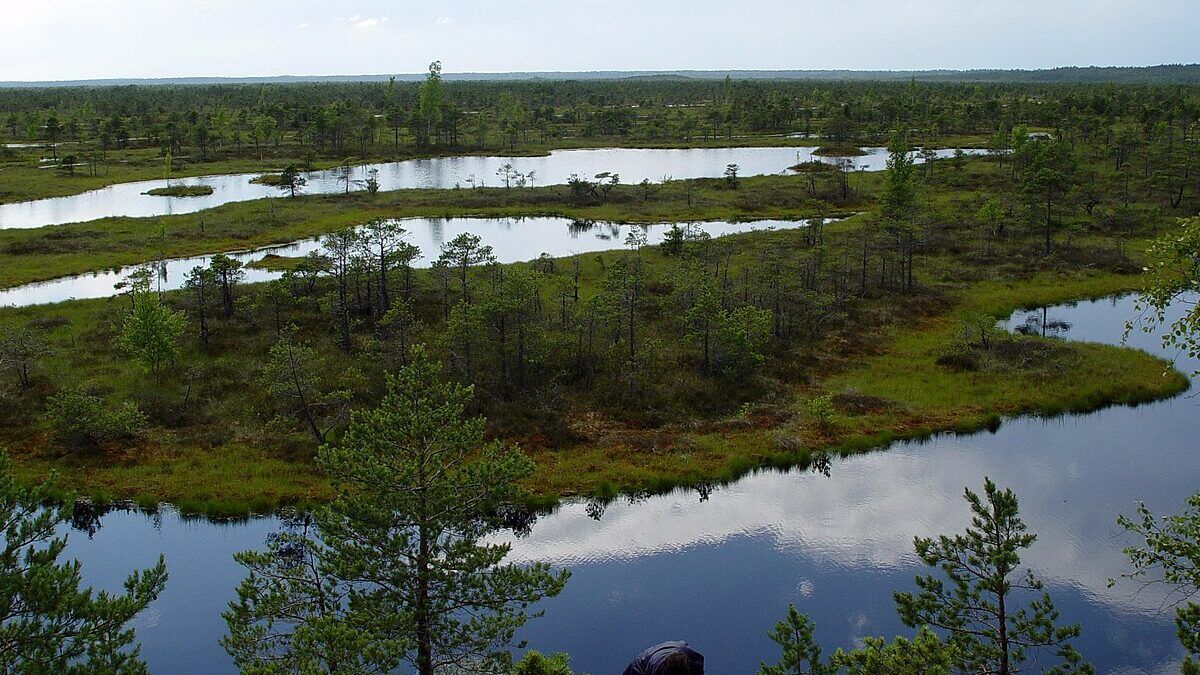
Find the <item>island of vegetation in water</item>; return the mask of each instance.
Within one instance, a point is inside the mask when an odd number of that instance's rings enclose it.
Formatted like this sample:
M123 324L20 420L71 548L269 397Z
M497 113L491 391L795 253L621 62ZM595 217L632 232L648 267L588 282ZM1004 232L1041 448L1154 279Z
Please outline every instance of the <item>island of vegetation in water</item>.
M813 153L814 155L830 157L849 157L862 156L868 154L864 150L856 145L844 144L836 145L823 145L817 148Z
M250 183L271 186L279 186L282 182L282 173L265 173L250 179Z
M214 190L212 186L206 185L176 185L172 186L153 188L143 194L154 196L183 197L206 196L213 194Z

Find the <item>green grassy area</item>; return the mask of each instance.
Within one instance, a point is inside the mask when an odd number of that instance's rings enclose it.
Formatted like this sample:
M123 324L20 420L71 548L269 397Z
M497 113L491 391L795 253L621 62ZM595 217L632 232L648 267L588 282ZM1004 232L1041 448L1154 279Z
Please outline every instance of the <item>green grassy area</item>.
M953 372L935 363L943 348L954 341L962 316L981 311L1003 317L1017 309L1132 291L1138 286L1136 276L1089 274L1064 277L1053 274L1014 284L980 284L964 292L951 311L915 326L890 330L878 353L856 358L850 366L794 388L782 405L749 407L743 414L711 424L720 430L703 433L673 430L614 434L614 438L580 448L534 453L541 469L534 480L535 489L543 494L603 495L619 492L656 491L678 486L732 480L755 468L806 465L817 452L848 454L881 448L892 442L946 432L969 433L997 426L1005 418L1028 414L1048 416L1092 411L1113 404L1135 404L1175 395L1188 389L1188 380L1166 361L1134 349L1087 343L1064 343L1053 359L1040 368L996 373ZM831 420L823 426L808 409L807 402L818 396L831 396L836 406ZM839 399L867 402L863 408L836 405Z
M858 146L846 144L834 145L823 145L817 148L813 153L814 155L832 157L847 157L862 156L868 153Z
M1084 343L1067 343L1058 357L1070 377L1048 377L1044 370L989 374L951 372L934 363L941 347L953 340L958 313L983 309L992 312L1132 289L1135 278L1111 275L1089 275L1068 279L1047 277L1021 284L980 286L967 292L953 312L910 328L897 329L888 336L882 353L856 359L853 366L795 387L780 405L747 408L744 414L712 422L701 432L680 430L679 425L647 431L630 430L605 421L602 416L584 417L577 422L592 439L583 444L559 448L526 446L539 465L528 486L538 496L551 499L571 495L610 496L619 492L658 491L681 485L730 480L758 467L804 464L819 450L844 454L878 448L890 442L947 431L970 432L995 425L1004 416L1090 411L1111 404L1144 402L1185 391L1188 381L1165 361L1136 350ZM53 469L63 487L101 499L126 498L146 503L173 502L185 510L214 515L235 515L329 497L329 486L305 455L261 448L247 439L207 444L200 438L177 437L108 455L69 457L17 452L16 471L25 481L39 480ZM871 410L837 410L830 424L821 426L807 410L806 401L824 394L870 399ZM72 303L69 311L105 312L105 301Z

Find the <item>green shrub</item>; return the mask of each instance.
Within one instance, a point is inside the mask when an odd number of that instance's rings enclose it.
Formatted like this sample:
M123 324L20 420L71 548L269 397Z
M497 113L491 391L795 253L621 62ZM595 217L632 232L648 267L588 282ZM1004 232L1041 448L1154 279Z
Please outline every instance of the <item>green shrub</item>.
M754 372L765 360L765 351L771 339L771 328L772 314L767 310L751 306L747 306L721 313L716 331L716 352L714 361L722 375L729 380L740 381L745 379Z
M824 395L812 398L808 402L808 412L814 419L819 427L826 430L832 426L834 411L831 395Z
M997 324L999 320L995 317L987 314L973 314L966 317L960 326L959 333L959 346L966 348L987 352L992 350L996 343L1008 337L1008 333Z
M149 291L147 285L134 285L134 308L124 319L120 343L122 349L139 363L147 373L156 374L169 363L173 363L178 353L180 340L186 327L186 319L183 313L172 309L163 303L159 294Z
M513 668L512 675L574 675L569 666L569 655L562 653L558 653L547 656L535 651L529 651L524 656Z
M134 436L146 425L146 418L134 403L126 402L114 408L107 408L100 398L80 389L66 390L49 398L47 404L47 416L56 441L65 447L74 448L94 447Z

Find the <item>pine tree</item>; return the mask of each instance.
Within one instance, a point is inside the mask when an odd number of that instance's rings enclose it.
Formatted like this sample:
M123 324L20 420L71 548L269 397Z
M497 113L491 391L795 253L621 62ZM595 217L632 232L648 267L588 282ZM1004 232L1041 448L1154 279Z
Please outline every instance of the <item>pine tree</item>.
M561 591L568 575L543 564L504 564L510 546L486 539L501 527L503 511L521 497L515 483L531 474L533 463L517 449L483 441L485 420L464 415L473 391L441 380L440 367L418 347L410 364L388 379L387 393L376 408L355 413L340 443L322 447L317 458L334 483L338 498L313 514L313 529L275 539L266 553L242 553L237 559L251 570L225 616L230 633L222 642L240 668L257 672L389 671L406 662L422 675L454 668L482 669L506 662L514 632L534 615L528 606Z
M184 315L163 304L158 294L150 291L139 291L132 310L125 318L120 342L122 349L133 358L149 373L156 374L165 366L173 362L179 351L179 340L184 331L186 321Z
M965 497L973 514L971 525L962 535L915 539L916 554L928 565L942 570L950 584L932 575L916 577L918 593L895 593L897 609L903 622L910 627L928 626L949 633L948 642L957 652L958 665L962 670L1006 675L1017 672L1033 652L1053 652L1061 662L1043 670L1048 673L1089 673L1093 671L1068 642L1081 634L1078 625L1057 625L1059 614L1039 580L1029 570L1019 576L1020 551L1031 546L1036 539L1019 517L1017 498L1011 490L1000 490L990 479L985 479L984 498L966 488ZM1017 591L1035 595L1024 604Z

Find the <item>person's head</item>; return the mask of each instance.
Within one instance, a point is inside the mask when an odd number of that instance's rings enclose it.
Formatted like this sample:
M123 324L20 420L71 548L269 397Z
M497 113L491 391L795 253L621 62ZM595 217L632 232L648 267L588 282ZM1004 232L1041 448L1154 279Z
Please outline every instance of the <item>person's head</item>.
M695 666L688 654L681 652L677 652L664 659L658 672L661 675L703 675L703 670Z

